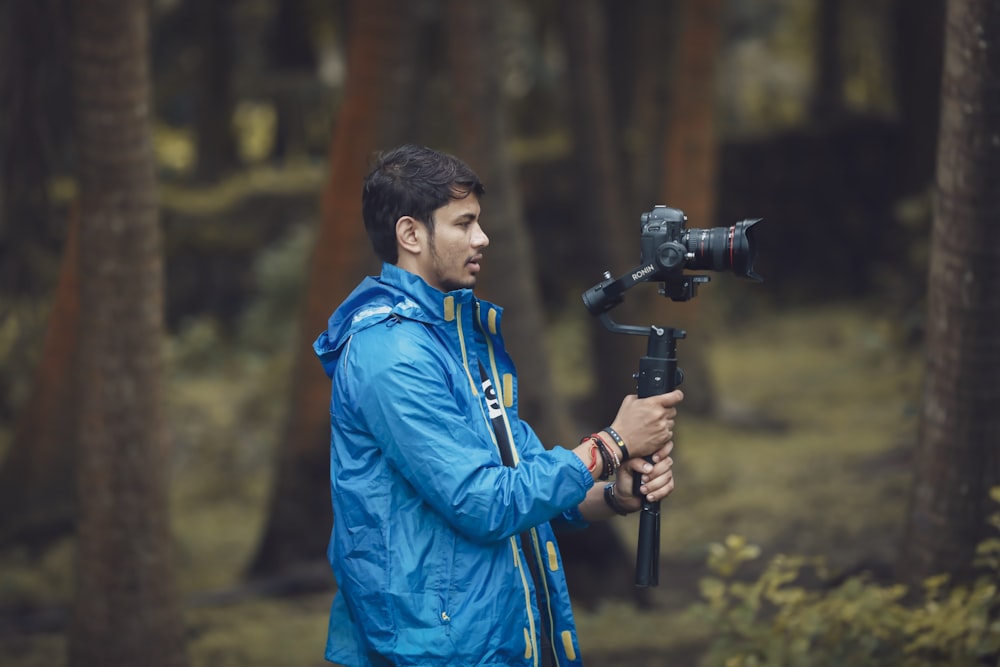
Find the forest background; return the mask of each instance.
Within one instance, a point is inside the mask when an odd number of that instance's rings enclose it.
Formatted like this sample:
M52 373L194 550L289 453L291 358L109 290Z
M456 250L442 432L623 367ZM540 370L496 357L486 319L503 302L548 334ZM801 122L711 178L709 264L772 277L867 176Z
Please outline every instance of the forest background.
M997 658L996 591L977 586L950 606L920 596L978 580L973 554L992 539L990 489L1000 481L996 390L999 251L987 240L998 206L1000 50L992 41L1000 15L984 0L637 0L453 1L177 0L88 2L8 0L2 4L0 301L0 665L320 665L333 582L323 555L330 523L326 456L328 384L308 347L335 306L375 264L360 224L360 181L373 152L409 140L466 158L487 183L483 225L492 238L481 294L505 307L505 330L521 375L521 410L548 443L570 443L612 416L645 349L640 338L609 334L586 311L579 296L609 271L617 276L639 264L639 216L659 203L685 210L691 227L716 227L756 218L758 284L716 271L692 301L673 303L639 284L613 314L622 323L683 327L678 349L687 394L677 438L677 490L665 505L660 587L632 587L636 525L628 518L561 539L587 664L823 664L822 651L849 645L872 664L894 664L882 624L887 610L947 608L950 619L902 623L900 651L924 664L963 664L949 650ZM948 649L905 643L930 628L950 630ZM803 640L777 650L775 635Z

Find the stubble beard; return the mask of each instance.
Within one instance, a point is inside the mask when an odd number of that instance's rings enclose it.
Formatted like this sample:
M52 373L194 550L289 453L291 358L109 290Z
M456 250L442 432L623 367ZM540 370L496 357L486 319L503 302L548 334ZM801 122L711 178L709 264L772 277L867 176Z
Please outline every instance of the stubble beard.
M477 279L477 275L471 275L466 282L467 284L450 279L442 275L440 281L442 291L447 292L462 289L472 289L476 286ZM440 270L445 266L437 252L435 245L432 240L429 250L435 266ZM468 264L472 257L471 255L462 265L463 269Z

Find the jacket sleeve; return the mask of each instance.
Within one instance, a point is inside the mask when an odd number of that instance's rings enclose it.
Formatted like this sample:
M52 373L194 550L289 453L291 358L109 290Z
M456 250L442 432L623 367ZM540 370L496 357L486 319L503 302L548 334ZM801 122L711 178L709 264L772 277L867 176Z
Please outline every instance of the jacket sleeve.
M439 345L422 326L398 326L355 337L341 373L349 386L355 414L376 440L390 465L457 531L472 542L487 543L501 540L577 507L594 481L582 462L568 450L558 447L521 461L517 468L506 467L501 462L481 399L472 391L482 391L466 377L453 375Z
M519 450L522 454L522 461L530 460L537 456L545 456L546 448L529 424L518 419L516 423L517 433L516 438ZM554 528L575 530L587 528L590 524L581 514L578 505L566 509L559 515L551 519ZM561 446L552 448L566 451ZM592 480L591 474L587 472L588 478Z

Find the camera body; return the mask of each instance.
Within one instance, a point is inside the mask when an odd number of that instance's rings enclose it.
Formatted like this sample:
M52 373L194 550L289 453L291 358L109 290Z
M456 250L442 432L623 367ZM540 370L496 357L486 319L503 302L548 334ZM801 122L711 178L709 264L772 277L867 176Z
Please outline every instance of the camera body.
M688 256L687 241L690 233L685 228L687 217L681 210L658 204L650 211L643 213L640 218L641 222L640 248L642 267L654 267L645 279L656 281L662 280L669 273L683 268Z
M743 220L729 227L686 229L687 216L681 210L663 205L658 205L641 215L641 232L640 239L641 265L615 280L607 272L603 281L583 293L584 304L593 315L603 314L620 303L626 291L639 282L661 282L661 294L678 302L692 298L698 285L709 280L707 276L685 274L683 269L719 271L729 271L758 282L763 279L752 269L757 250L752 227L761 219Z
M751 228L761 219L745 220L729 227L685 229L687 217L681 210L658 204L652 210L642 214L640 245L643 266L653 265L657 267L644 279L655 281L667 280L670 274L685 268L719 271L729 270L741 276L760 281L760 276L754 272L753 267L756 251Z

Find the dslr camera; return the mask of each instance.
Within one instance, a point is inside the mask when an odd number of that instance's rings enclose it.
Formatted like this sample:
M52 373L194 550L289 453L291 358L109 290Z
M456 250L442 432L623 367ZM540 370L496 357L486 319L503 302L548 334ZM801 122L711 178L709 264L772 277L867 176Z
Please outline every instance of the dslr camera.
M658 205L641 215L641 234L640 238L641 264L616 280L607 272L603 281L583 293L583 302L590 313L596 316L606 312L622 301L624 292L639 282L662 282L661 293L675 301L684 301L693 297L698 284L708 282L708 277L683 274L683 269L721 271L729 271L758 282L763 280L753 269L756 252L753 227L762 219L743 220L729 227L685 229L687 217L681 210L663 205Z

